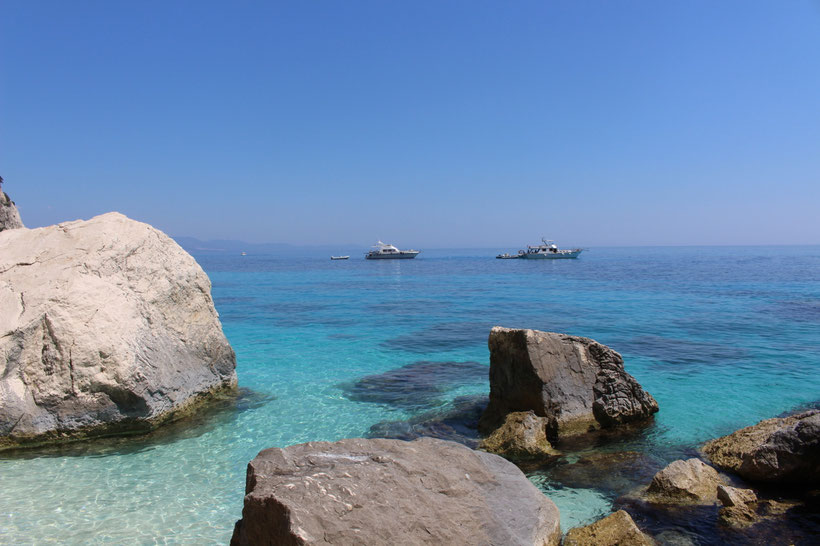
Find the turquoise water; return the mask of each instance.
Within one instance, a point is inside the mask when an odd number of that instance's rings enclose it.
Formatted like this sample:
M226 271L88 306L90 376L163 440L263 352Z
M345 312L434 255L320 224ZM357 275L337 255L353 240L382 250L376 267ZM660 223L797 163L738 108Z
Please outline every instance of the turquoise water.
M620 443L585 448L589 450L627 449L642 453L655 467L694 450L700 442L820 399L820 247L738 248L594 248L577 260L536 262L491 259L500 250L430 251L411 261L330 261L327 256L305 257L194 255L212 279L214 299L227 335L237 352L239 383L245 390L238 404L148 438L99 442L54 450L2 455L0 466L0 542L20 544L67 543L226 543L241 512L246 463L264 448L308 441L383 434L402 437L407 431L436 430L445 436L470 425L461 415L426 428L416 425L478 401L488 392L486 339L491 325L533 328L589 336L623 353L627 369L655 396L661 408L653 426ZM529 469L532 480L559 504L565 529L609 512L621 491L562 483L551 469Z

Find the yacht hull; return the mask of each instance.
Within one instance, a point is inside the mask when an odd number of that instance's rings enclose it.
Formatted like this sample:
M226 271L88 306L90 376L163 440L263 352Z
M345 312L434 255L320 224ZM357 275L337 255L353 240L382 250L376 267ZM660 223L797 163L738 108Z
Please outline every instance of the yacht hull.
M367 254L365 257L370 260L378 260L401 259L412 259L417 256L418 252L399 252L401 253L385 254Z
M549 259L570 259L577 258L582 251L583 250L573 250L575 251L552 253L527 253L520 255L520 259L540 260Z

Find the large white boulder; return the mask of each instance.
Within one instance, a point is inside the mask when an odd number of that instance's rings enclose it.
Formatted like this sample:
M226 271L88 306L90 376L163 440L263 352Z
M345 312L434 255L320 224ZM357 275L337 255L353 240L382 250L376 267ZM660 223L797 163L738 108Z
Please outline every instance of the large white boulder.
M224 335L210 293L210 280L193 258L165 234L144 223L134 221L118 213L36 229L16 229L0 232L0 448L104 435L145 431L189 411L209 394L236 387L235 355Z

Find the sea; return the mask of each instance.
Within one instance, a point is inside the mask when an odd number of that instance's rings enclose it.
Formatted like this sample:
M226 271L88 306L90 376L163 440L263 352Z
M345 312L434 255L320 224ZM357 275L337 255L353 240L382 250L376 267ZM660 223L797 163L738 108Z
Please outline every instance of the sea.
M592 522L618 508L630 506L637 522L671 544L705 544L735 542L705 522L714 513L660 514L628 500L631 493L671 460L696 456L703 442L770 417L816 406L820 397L820 246L676 247L590 248L575 260L496 260L493 256L508 249L425 250L414 260L367 261L359 251L343 262L316 251L284 254L193 252L212 282L214 301L227 336L236 352L240 395L148 436L94 441L55 448L0 453L0 544L227 544L242 510L246 465L260 450L305 442L356 437L412 438L426 434L475 445L475 424L489 393L487 337L493 325L567 333L592 338L623 354L626 369L656 398L661 409L651 423L622 437L602 437L581 445L562 446L562 458L521 466L530 479L559 506L563 530ZM795 527L791 541L797 543L817 531L817 514L808 514L809 527Z

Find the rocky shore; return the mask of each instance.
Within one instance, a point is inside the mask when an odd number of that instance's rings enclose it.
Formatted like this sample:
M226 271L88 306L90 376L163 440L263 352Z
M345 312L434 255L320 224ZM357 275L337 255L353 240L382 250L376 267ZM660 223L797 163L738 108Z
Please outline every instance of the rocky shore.
M649 485L620 497L618 504L641 516L645 521L654 520L653 527L672 524L689 525L696 520L699 534L708 543L759 544L786 544L805 543L807 537L816 535L820 529L816 474L819 459L817 450L820 443L820 429L816 425L820 411L814 410L782 418L769 419L706 443L702 451L717 468L698 458L674 461L656 473Z
M481 400L464 400L464 408L405 423L385 423L373 430L406 438L435 435L475 446L467 429L473 425L483 432L477 448L499 454L533 472L544 467L557 482L572 487L611 490L614 513L590 525L570 529L562 541L567 545L760 543L795 544L812 534L812 522L803 523L802 513L812 512L812 497L790 498L771 484L794 486L793 471L808 477L807 488L816 469L817 411L762 423L707 444L704 450L719 468L698 457L676 460L661 469L646 453L588 451L579 458L565 440L592 435L598 445L617 444L618 434L635 434L629 424L647 425L659 406L625 370L619 354L589 339L543 332L494 328L491 333L490 402L481 417L481 426L473 421L482 406ZM478 475L470 461L478 453L452 443L423 438L408 443L388 440L346 440L333 444L307 444L263 451L249 466L243 519L237 523L232 544L262 543L274 536L282 544L366 543L541 544L537 524L527 517L517 522L530 532L526 536L478 535L464 528L450 529L449 524L460 517L446 510L462 511L460 489L449 479ZM499 516L488 516L482 503L488 499L486 491L468 493L480 502L482 532L494 528ZM765 489L756 489L749 473L737 472L746 460L754 460ZM388 504L421 524L422 530L401 520ZM356 504L361 491L375 504ZM769 470L760 470L761 459L770 462ZM405 499L412 497L422 501L405 506ZM443 452L430 457L430 445ZM635 490L635 478L647 480ZM508 493L495 488L497 499ZM531 508L519 507L515 509L525 514ZM563 447L555 450L550 440Z
M263 451L249 464L243 517L236 526L231 544L504 544L541 545L559 543L558 512L553 503L533 486L517 467L488 451L492 451L512 460L544 464L560 456L548 440L583 435L602 428L616 429L625 424L646 421L659 406L623 368L623 361L618 353L589 339L537 331L494 328L491 333L490 401L481 418L485 435L476 451L452 442L423 437L413 441L352 439L333 443L313 443ZM653 544L652 539L642 533L625 511L568 536L568 544ZM437 434L471 443L446 424L447 416L438 422L408 424L399 436ZM368 379L368 383L392 388L391 373ZM481 405L467 401L465 416ZM380 395L368 388L369 398ZM403 380L410 369L401 369Z
M86 220L35 229L8 229L0 233L0 419L0 449L74 440L89 437L144 432L189 412L215 392L236 389L235 355L224 335L210 293L210 280L191 256L160 231L114 212Z
M816 535L820 476L820 410L760 422L704 444L702 451L662 465L674 457L651 458L647 451L575 451L572 442L593 437L598 448L649 426L659 407L654 398L626 371L621 354L591 339L552 332L494 327L490 333L489 397L459 399L450 413L374 425L373 436L387 432L411 441L378 438L309 443L263 450L248 466L242 519L237 521L230 544L462 544L559 545L562 539L558 509L520 469L546 471L557 486L607 490L613 512L593 524L571 529L563 538L564 545L763 543L791 544ZM0 192L0 450L148 431L191 412L217 394L236 390L235 355L223 333L213 302L208 278L193 258L160 231L115 213L33 230L24 228L14 203ZM452 385L487 368L479 362L419 362L345 386L350 400L397 404L413 393L411 409L439 400L441 381ZM423 436L453 439L466 445Z

